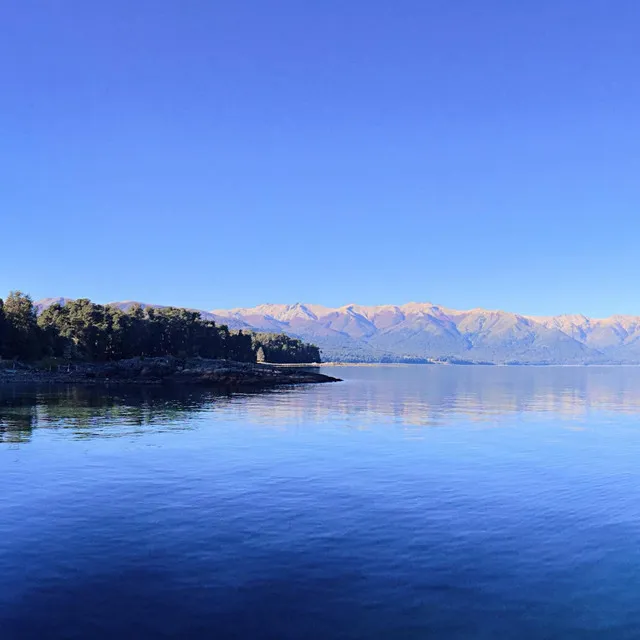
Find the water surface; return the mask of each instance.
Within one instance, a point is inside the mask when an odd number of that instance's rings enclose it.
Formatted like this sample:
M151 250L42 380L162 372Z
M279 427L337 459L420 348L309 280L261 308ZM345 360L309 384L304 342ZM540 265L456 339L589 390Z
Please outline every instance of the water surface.
M0 638L274 638L640 638L640 420L640 369L632 367L481 367L391 366L326 369L346 382L232 396L191 389L0 388Z

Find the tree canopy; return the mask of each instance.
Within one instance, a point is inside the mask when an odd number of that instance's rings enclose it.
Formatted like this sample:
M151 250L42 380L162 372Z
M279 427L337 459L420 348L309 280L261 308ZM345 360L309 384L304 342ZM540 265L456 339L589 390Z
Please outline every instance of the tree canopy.
M256 333L252 335L253 347L258 361L264 361L274 363L311 363L320 362L320 349L315 345L305 343L298 339L290 337L284 334L264 333Z
M52 357L83 361L110 361L140 356L147 357L163 356L220 358L244 362L264 361L277 363L320 362L319 348L283 334L252 334L247 332L230 330L226 325L202 318L199 312L180 308L168 307L157 308L134 305L125 311L114 306L96 304L87 299L70 300L64 304L54 303L38 314L31 298L22 292L12 291L4 302L0 298L0 358L24 360Z

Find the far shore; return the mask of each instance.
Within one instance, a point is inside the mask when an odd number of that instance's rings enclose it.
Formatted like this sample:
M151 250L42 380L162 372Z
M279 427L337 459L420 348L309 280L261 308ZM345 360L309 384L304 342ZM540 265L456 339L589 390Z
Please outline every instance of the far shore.
M336 362L331 362L300 364L272 365L280 367L390 367L436 366L459 367L479 367L483 366L498 367L534 367L538 368L549 367L561 367L565 368L572 367L640 367L640 363L529 363L525 362L521 363L502 363L480 362L444 362L440 361L420 362Z

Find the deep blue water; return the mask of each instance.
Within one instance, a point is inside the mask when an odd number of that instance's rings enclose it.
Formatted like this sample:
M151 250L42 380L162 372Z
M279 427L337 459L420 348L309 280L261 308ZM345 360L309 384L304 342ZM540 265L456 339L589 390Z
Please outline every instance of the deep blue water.
M640 368L534 368L409 366L405 367L349 367L327 370L346 382L230 397L197 390L67 388L61 390L0 388L0 638L271 638L275 639L386 638L640 638Z

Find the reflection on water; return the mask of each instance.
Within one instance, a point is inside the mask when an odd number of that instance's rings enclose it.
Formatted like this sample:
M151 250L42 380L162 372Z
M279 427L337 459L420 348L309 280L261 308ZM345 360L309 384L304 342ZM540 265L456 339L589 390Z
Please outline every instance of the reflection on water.
M68 430L74 435L82 438L116 435L128 435L145 432L145 428L152 426L170 425L181 420L180 428L189 428L189 418L214 402L229 397L229 394L185 387L119 386L109 387L75 386L46 387L24 386L12 386L0 387L0 442L24 442L29 440L36 427L56 427Z
M477 419L503 414L526 412L548 412L560 415L575 416L594 410L609 410L619 412L637 412L640 408L640 367L558 367L422 366L409 366L348 369L349 380L357 384L346 384L338 394L332 394L331 402L323 407L321 401L316 409L320 412L328 410L350 413L356 410L375 416L385 414L408 424L437 424L444 414L456 414Z
M640 368L541 368L401 366L327 369L346 382L231 395L200 388L140 387L0 387L0 639L6 640L141 638L359 639L638 637L640 585L640 474Z
M450 423L456 419L487 421L506 414L535 412L548 413L555 419L574 419L596 410L632 414L640 411L640 367L457 367L408 366L326 368L326 373L344 376L345 383L293 388L237 395L195 387L118 386L110 387L0 387L0 442L27 442L36 427L60 427L81 438L144 434L151 428L187 429L194 428L191 418L201 412L218 412L233 419L250 419L255 422L286 424L307 420L324 421L340 418L359 423L389 421L411 426L436 426Z

